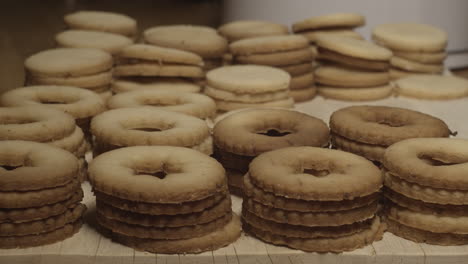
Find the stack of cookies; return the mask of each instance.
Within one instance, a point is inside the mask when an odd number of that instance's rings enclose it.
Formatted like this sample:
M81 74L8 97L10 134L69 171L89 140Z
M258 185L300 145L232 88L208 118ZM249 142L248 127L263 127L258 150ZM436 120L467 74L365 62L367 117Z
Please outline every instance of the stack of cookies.
M386 24L380 25L374 28L372 34L372 38L376 43L392 50L394 55L390 62L392 67L390 71L392 79L397 79L411 75L425 73L437 73L439 74L443 72L443 63L447 55L445 49L447 45L447 34L442 30L433 26L423 24L407 23L399 23L395 24Z
M26 84L29 85L58 85L73 86L87 89L97 93L106 100L111 96L110 87L112 80L112 73L113 59L111 55L104 51L96 49L80 48L56 48L58 49L45 50L31 56L25 61L26 75Z
M82 217L87 207L80 203L84 195L77 177L79 170L78 159L71 154L61 149L44 144L25 141L6 140L0 142L0 248L23 248L54 243L69 237L78 232L82 224Z
M206 76L207 84L203 92L213 98L217 105L218 112L226 112L238 109L252 107L277 107L292 108L295 104L289 93L289 83L291 78L287 72L269 66L251 65L236 65L234 66L225 66L209 71Z
M252 109L235 112L216 123L213 132L215 154L215 158L223 165L227 172L229 188L235 194L241 195L243 191L243 177L248 171L250 162L258 155L275 149L293 146L309 146L324 147L328 146L329 138L329 129L323 121L314 117L296 111L277 109L265 109Z
M65 150L73 154L78 158L79 168L79 177L80 181L86 180L87 170L87 164L85 158L85 154L90 148L89 144L85 139L82 129L76 125L72 116L67 114L60 110L42 106L24 106L20 107L0 107L0 140L19 140L39 142L54 146Z
M316 43L318 35L336 35L359 39L363 39L361 35L353 30L356 28L365 24L365 19L362 15L351 13L333 13L335 14L330 14L312 17L292 24L292 31L307 38L315 55L318 54Z
M99 11L78 11L64 16L64 21L68 28L73 29L88 30L92 31L107 32L122 35L127 37L131 39L136 39L138 31L137 26L137 22L132 18L128 16L123 14Z
M291 147L272 151L262 154L253 160L244 181L245 195L242 207L243 231L266 242L278 245L282 245L305 251L322 252L337 252L348 251L362 247L382 238L385 227L376 214L379 208L380 190L382 186L382 176L380 170L369 161L356 155L340 151L321 148L307 147Z
M440 245L461 245L468 244L468 227L466 219L468 219L468 200L465 194L468 190L468 181L466 176L468 155L468 140L459 139L422 138L401 141L389 147L385 153L384 159L385 173L385 186L386 208L385 213L389 231L396 235L416 242Z
M381 163L383 160L385 149L389 146L402 140L410 138L433 137L447 137L451 134L445 122L435 117L419 112L401 108L381 106L352 106L337 110L331 116L330 121L331 139L333 147L342 150L354 153L362 156L372 161Z
M161 81L164 82L170 81L179 82L181 78L193 83L197 79L204 78L204 73L202 69L203 61L201 57L191 52L169 48L166 48L142 44L135 44L126 47L121 50L117 56L116 61L116 65L114 68L114 74L117 78L113 84L113 90L122 85L121 81L126 82L130 82L142 83L147 85L151 85Z
M318 93L324 97L340 100L355 101L376 100L388 97L392 92L392 87L389 82L388 72L389 62L392 56L391 51L387 49L366 41L347 37L331 35L319 35L316 42L319 50L320 67L316 71L316 78Z
M223 56L226 52L228 48L228 44L226 39L219 35L215 29L206 26L184 25L171 25L169 26L159 26L148 29L144 31L144 41L147 43L158 46L183 50L195 53L202 57L204 62L203 68L205 72L223 65Z
M220 164L213 159L196 151L179 147L157 146L141 146L118 149L101 155L92 162L89 170L90 178L96 198L97 222L115 241L137 249L158 253L197 253L216 249L232 243L241 235L240 218L231 212L231 201L227 188L224 170Z
M287 71L292 77L290 83L290 92L291 96L296 102L309 100L315 96L316 92L314 84L314 79L312 63L314 57L312 52L309 47L307 39L301 36L295 35L287 35L283 36L268 36L245 39L233 42L228 46L233 56L233 64L251 64L272 66Z

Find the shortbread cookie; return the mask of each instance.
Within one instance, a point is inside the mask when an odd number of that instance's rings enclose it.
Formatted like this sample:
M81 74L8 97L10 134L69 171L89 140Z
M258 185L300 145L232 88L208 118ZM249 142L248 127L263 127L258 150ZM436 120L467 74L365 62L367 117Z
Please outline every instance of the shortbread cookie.
M317 118L301 113L293 111L276 109L250 109L235 113L223 119L216 124L213 130L214 144L219 148L225 151L240 155L253 156L275 149L291 146L315 146L319 147L328 145L329 132L325 123Z
M234 55L243 55L260 54L278 52L289 51L293 50L304 49L309 46L308 41L305 37L298 35L286 35L282 36L272 36L258 37L240 40L234 42L229 45L230 52Z
M109 109L147 106L150 106L154 108L182 113L197 117L203 119L214 117L216 113L216 103L209 97L201 94L191 93L183 93L175 91L164 91L145 89L147 90L138 90L116 95L107 101L107 105Z
M218 29L219 34L225 37L228 41L232 42L237 40L255 37L277 35L287 35L289 30L287 26L267 21L255 20L238 20L220 26Z
M307 101L313 99L317 93L317 89L315 86L311 86L311 87L300 89L292 90L290 91L290 95L294 100L296 103L301 102Z
M318 94L324 97L338 100L351 101L365 101L378 100L383 99L388 97L392 94L393 90L393 85L388 85L373 87L350 88L338 87L333 87L317 85Z
M205 251L214 250L225 246L237 240L241 234L241 225L239 217L233 214L231 221L223 227L204 236L180 240L167 240L143 239L132 236L126 236L115 233L111 235L113 240L128 246L141 250L157 253L165 253L169 254L182 253L199 253Z
M294 101L291 97L286 99L282 99L263 103L249 103L233 102L221 100L215 100L216 104L217 104L218 112L226 112L240 109L249 108L262 108L266 107L281 108L293 108L294 106Z
M83 204L79 204L74 207L66 210L64 213L44 219L19 223L0 223L0 238L2 239L9 236L22 236L34 234L39 234L53 231L66 225L74 222L81 218L85 211L87 207Z
M408 71L411 71L425 73L441 73L443 70L443 64L425 64L417 62L416 62L395 56L391 58L390 63L393 67Z
M384 154L386 148L383 146L367 144L347 139L336 134L331 134L331 140L332 144L335 148L356 154L364 157L370 160L375 161L382 162Z
M309 18L293 24L292 28L294 32L298 32L306 30L328 28L345 27L345 28L362 26L365 22L364 16L358 14L352 13L331 13L333 14L328 14Z
M94 48L103 50L111 54L116 54L123 48L133 43L133 40L127 37L117 34L110 33L106 32L100 32L84 30L68 30L57 34L55 37L55 40L59 47L80 48Z
M421 63L434 64L439 64L443 63L448 54L444 51L438 52L410 52L394 50L393 52L394 56Z
M359 156L346 152L321 148L311 147L290 147L275 150L260 155L250 163L249 175L253 184L268 192L274 192L278 196L306 200L331 201L336 201L346 199L352 199L368 195L377 191L381 188L383 180L379 169L369 161ZM357 180L360 184L358 185L354 184ZM339 182L340 188L335 185Z
M204 72L200 67L188 65L160 65L156 63L137 63L139 64L117 65L114 69L114 75L119 77L126 76L155 76L176 77L201 78L204 76Z
M296 33L306 37L309 41L310 43L314 43L316 42L319 35L334 35L346 37L359 39L363 40L364 38L358 33L350 29L346 29L338 28L336 29L323 29L317 30L303 31Z
M447 33L433 26L423 24L411 23L397 23L393 24L385 24L379 25L372 30L372 38L385 46L395 50L413 52L438 52L444 50L447 44Z
M416 75L425 74L425 73L412 72L403 70L395 67L390 67L388 71L389 75L391 80L398 80L398 79Z
M200 85L195 84L195 83L175 78L170 80L166 78L152 81L139 82L134 80L122 79L118 79L114 80L112 84L111 89L114 93L121 93L130 91L143 89L160 90L165 90L179 92L194 92L192 93L200 92L201 88Z
M52 77L72 77L96 74L106 71L112 67L113 61L111 55L104 51L95 49L79 48L58 48L39 52L27 58L25 62L25 67L32 75Z
M419 112L402 108L381 106L350 106L336 111L331 115L330 122L330 127L331 131L343 137L360 142L369 144L387 146L397 142L408 138L423 137L448 137L450 132L446 124L441 120L435 117Z
M452 76L430 75L418 75L400 79L395 82L396 86L396 93L399 95L424 99L443 100L454 99L468 96L468 81L462 78Z
M290 78L289 74L281 70L272 67L256 65L236 65L234 66L225 66L210 71L206 74L207 84L215 88L224 90L235 93L253 94L258 93L275 91L288 89Z
M65 76L60 77L42 76L37 76L26 73L27 84L38 84L49 85L70 86L74 86L89 89L95 91L99 91L102 87L107 86L112 82L112 72L109 68L109 70L102 72L90 75L80 76L75 77Z
M243 229L264 241L277 245L281 245L305 251L316 252L336 252L351 251L358 248L363 247L375 241L382 239L386 226L380 222L379 217L375 217L370 227L359 232L346 236L331 238L319 237L321 238L297 238L280 235L267 231L256 228L248 224L244 224Z
M313 72L309 72L302 75L295 76L291 78L289 88L292 90L304 89L309 87L313 85L314 83L314 76Z
M39 234L35 234L22 236L10 236L0 238L0 248L22 248L38 246L50 244L60 241L72 236L78 232L83 223L80 219L72 223L66 225L62 227L49 232Z
M364 71L360 70L356 70L352 68L339 65L322 65L316 69L314 73L316 82L327 86L342 87L372 87L381 86L389 83L390 79L388 72Z
M210 86L205 86L204 93L209 96L216 100L220 100L232 102L249 103L265 103L289 98L289 90L282 90L269 92L265 92L252 94L244 94L234 93L226 90L218 89L214 88Z
M447 246L464 245L468 243L468 235L444 233L436 233L422 230L417 228L413 228L399 223L391 219L385 219L388 226L388 231L396 235L415 242L422 243L438 245Z
M159 47L151 45L139 44L135 44L126 47L119 52L118 57L117 64L119 65L145 63L153 63L158 65L171 64L193 65L198 66L203 66L203 61L201 57L194 53L176 49L173 48Z
M325 61L339 64L368 71L368 70L375 71L386 71L390 65L388 61L368 60L341 54L321 47L319 47L317 51L319 56L317 58L321 61Z
M89 166L89 177L94 189L98 191L124 199L135 201L155 203L179 203L204 199L210 196L225 185L225 172L221 165L213 159L201 153L187 148L163 146L140 146L119 149L99 155ZM163 179L151 175L158 172L165 175ZM133 157L132 162L128 163L128 156Z
M137 22L132 18L128 16L121 14L108 12L98 11L79 11L74 13L69 14L64 17L64 20L68 27L75 29L81 29L97 31L109 32L123 35L131 37L135 36L137 32Z
M309 212L323 212L344 211L367 206L380 199L380 193L378 192L365 196L350 199L335 201L308 201L300 199L295 199L276 195L272 192L267 192L251 183L250 177L247 173L243 182L245 196L252 200L270 207L281 209L286 211Z
M215 29L206 26L184 25L170 25L166 26L159 26L147 29L143 34L145 42L158 46L178 49L192 52L199 55L204 58L211 58L222 57L226 52L228 48L227 41L222 36L218 35Z
M308 62L310 63L314 57L312 51L307 47L299 49L285 51L268 53L255 54L245 55L239 55L234 57L234 62L242 64L253 64L273 66L281 66L294 64L298 64Z
M305 63L289 65L279 66L277 68L281 69L287 72L292 76L295 76L304 74L313 71L312 63L308 62Z

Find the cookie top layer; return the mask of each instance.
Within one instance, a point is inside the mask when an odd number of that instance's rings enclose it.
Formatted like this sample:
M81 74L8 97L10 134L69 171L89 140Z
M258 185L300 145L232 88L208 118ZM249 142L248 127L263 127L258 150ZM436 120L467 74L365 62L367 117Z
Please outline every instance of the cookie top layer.
M425 52L436 52L445 49L447 42L447 33L438 28L429 25L413 23L397 23L395 24L386 24L380 25L374 28L372 34L372 38L379 43L392 49L404 51Z
M316 82L323 84L332 86L347 87L370 87L382 85L389 83L390 79L388 72L365 71L361 70L357 70L350 67L346 67L341 65L328 64L324 64L319 67L315 70L314 75Z
M427 99L450 99L468 96L468 81L462 78L452 76L430 75L416 75L400 79L396 81L397 90L398 94L413 97Z
M113 63L112 56L108 53L97 49L77 48L59 48L42 51L35 54L26 59L25 64L26 69L34 75L40 75L60 77L69 76L80 76L93 74L105 71L111 68Z
M388 61L392 56L392 52L385 48L364 40L340 36L332 35L319 35L316 42L319 47L323 48L345 55L357 58L371 60Z
M245 55L263 53L270 53L275 52L286 51L305 48L309 46L308 40L304 37L299 35L285 35L283 36L267 36L251 38L242 40L236 41L229 45L229 48L232 53L236 55Z
M263 36L280 35L284 35L288 34L288 30L287 26L267 21L253 20L240 20L238 21L234 21L223 25L218 28L218 33L225 37L230 41L234 41L249 38Z
M108 32L130 36L134 35L137 30L137 22L132 18L128 16L121 14L108 12L98 11L79 11L66 15L64 18L65 23L72 29L82 29Z
M358 14L352 13L333 13L335 14L330 14L319 16L309 18L299 22L297 22L292 25L293 32L297 32L307 30L324 28L337 27L356 27L361 26L365 24L365 20L364 16Z
M121 50L124 47L132 44L134 42L130 38L117 34L112 33L102 32L83 30L68 30L60 33L55 36L55 40L59 46L63 47L78 48L94 48L103 50L112 54L114 54Z
M204 58L209 58L220 57L227 51L228 41L218 34L215 29L203 26L187 25L172 25L168 26L159 26L148 29L143 32L145 42L159 46L179 49L196 53L197 54Z
M237 93L262 93L286 89L289 87L290 75L285 71L271 67L256 65L237 65L233 66L225 66L209 71L206 76L208 85L212 87Z
M315 43L319 35L336 35L353 38L360 39L364 39L360 34L350 29L325 29L323 30L318 30L299 32L298 34L302 35L308 39L310 43Z
M163 62L173 63L195 65L203 66L203 60L201 57L194 53L176 49L170 48L159 47L151 45L139 44L135 44L122 49L118 56L124 58L147 60L155 61L165 63Z

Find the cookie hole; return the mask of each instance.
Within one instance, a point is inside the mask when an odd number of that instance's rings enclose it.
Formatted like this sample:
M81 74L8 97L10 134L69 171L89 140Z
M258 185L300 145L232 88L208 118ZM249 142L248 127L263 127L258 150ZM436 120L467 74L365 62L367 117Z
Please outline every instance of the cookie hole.
M162 131L161 129L152 127L140 127L138 128L132 128L132 130L136 130L148 132L158 132Z
M303 171L303 173L312 175L316 177L324 177L330 174L330 171L326 170L318 170L310 168L304 168Z
M22 167L21 165L17 166L4 165L0 165L0 167L8 171L11 171L16 169Z
M143 170L135 172L138 175L148 175L156 177L160 179L165 179L168 174L167 172L163 170L153 171L147 171L149 170L141 171Z
M257 134L264 135L272 137L280 137L285 136L289 134L291 134L291 132L287 131L279 131L275 129L268 129L270 130L259 132L257 132Z
M447 166L454 165L462 163L464 163L463 161L461 162L453 162L445 160L444 160L434 157L423 155L418 158L427 164L433 166Z
M379 120L375 122L379 123L377 124L385 125L391 127L401 127L405 125L404 123L398 120Z
M154 106L163 106L161 107L167 106L180 105L181 103L180 101L176 99L172 100L169 99L164 101L159 99L153 98L148 98L143 101L144 106L145 105Z

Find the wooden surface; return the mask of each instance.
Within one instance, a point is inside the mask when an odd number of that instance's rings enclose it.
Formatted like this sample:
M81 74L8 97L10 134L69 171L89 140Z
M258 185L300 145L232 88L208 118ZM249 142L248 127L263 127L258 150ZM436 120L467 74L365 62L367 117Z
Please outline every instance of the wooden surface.
M137 251L113 242L99 235L94 226L94 197L91 193L89 184L85 183L83 187L85 191L84 203L89 207L86 217L86 223L77 235L62 242L46 246L26 249L0 250L0 263L10 264L17 263L65 263L69 264L104 263L114 264L125 263L169 263L262 263L266 264L325 263L407 263L416 264L442 263L447 264L468 263L468 246L456 246L446 247L415 243L395 236L389 233L385 234L384 239L364 248L341 254L327 254L305 253L301 251L270 245L248 236L243 235L240 239L233 244L218 250L195 255L177 255L153 254ZM367 104L397 106L417 110L436 116L446 121L452 131L458 131L458 138L468 138L468 124L466 115L468 114L468 99L463 99L448 101L425 101L401 98L391 98ZM316 98L312 101L296 105L296 109L303 111L327 121L332 112L342 107L358 103L348 103L320 98ZM233 210L239 214L241 207L241 199L233 196Z

